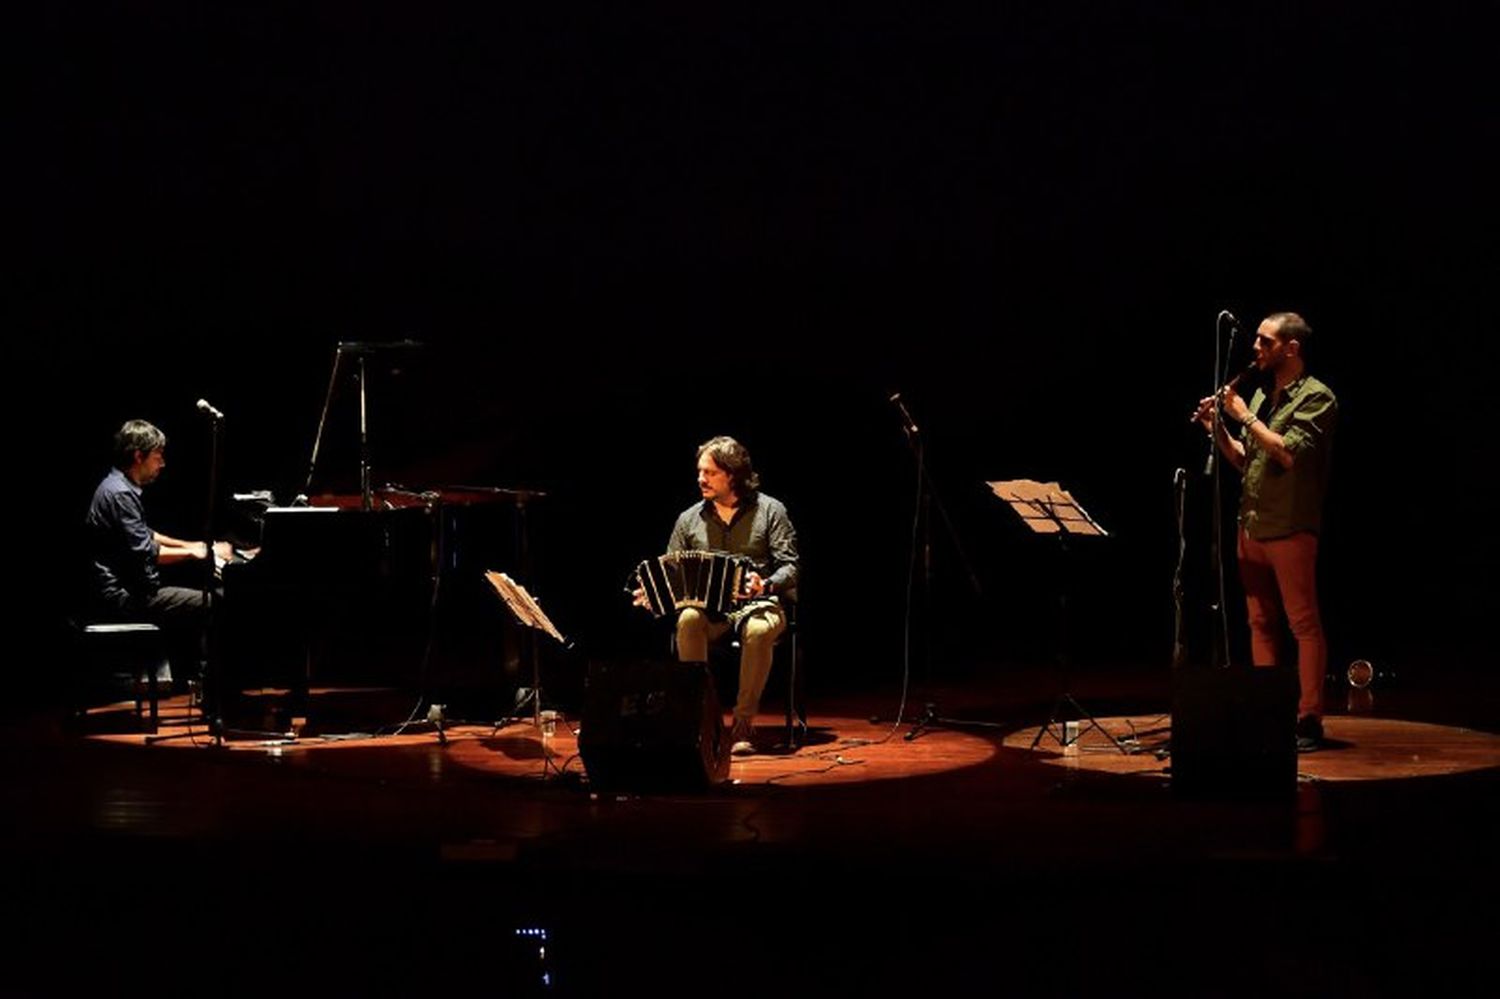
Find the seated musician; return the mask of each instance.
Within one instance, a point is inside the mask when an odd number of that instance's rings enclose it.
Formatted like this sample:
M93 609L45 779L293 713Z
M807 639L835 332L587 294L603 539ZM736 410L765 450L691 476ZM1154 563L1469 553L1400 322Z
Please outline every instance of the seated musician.
M183 666L196 660L188 654L207 615L202 588L162 585L160 567L210 557L207 543L180 540L152 530L145 523L142 490L157 479L165 465L165 434L147 421L130 420L121 427L114 439L114 466L95 490L85 521L86 545L90 562L89 615L100 620L145 620L167 630L179 681L185 679ZM213 556L222 561L231 558L230 544L220 541L213 546Z
M677 618L677 649L681 662L707 662L709 643L734 631L741 643L738 697L734 710L731 753L741 755L753 754L753 722L772 665L773 647L786 628L786 610L781 601L794 602L799 570L796 534L783 503L758 491L759 481L747 450L732 437L718 436L698 447L697 478L702 501L685 510L677 519L668 544L668 551L707 550L747 556L754 566L740 606L726 616L709 615L698 609L684 608ZM644 605L644 594L637 590L636 603Z

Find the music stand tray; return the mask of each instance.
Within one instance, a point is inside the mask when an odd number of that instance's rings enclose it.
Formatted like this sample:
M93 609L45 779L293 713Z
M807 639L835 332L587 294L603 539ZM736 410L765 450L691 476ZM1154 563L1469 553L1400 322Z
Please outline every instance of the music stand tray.
M556 627L537 602L524 587L503 572L487 571L485 576L508 607L517 621L526 626L549 635L566 647L571 644Z
M1058 537L1062 558L1066 555L1068 536L1109 537L1108 532L1092 518L1077 500L1058 483L1021 479L986 483L994 494L1009 505L1033 533ZM1122 754L1130 755L1130 748L1100 723L1095 716L1080 704L1071 693L1071 680L1067 648L1067 591L1065 582L1059 585L1058 599L1061 611L1061 646L1059 657L1063 674L1063 689L1054 699L1046 722L1038 731L1029 748L1034 750L1045 735L1051 735L1062 749L1075 745L1090 729L1096 729L1105 735ZM1060 711L1065 705L1089 722L1070 734L1059 720Z

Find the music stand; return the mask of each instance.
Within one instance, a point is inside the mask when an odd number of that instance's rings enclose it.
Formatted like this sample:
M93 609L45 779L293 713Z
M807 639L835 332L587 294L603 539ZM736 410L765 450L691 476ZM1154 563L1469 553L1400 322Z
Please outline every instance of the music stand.
M516 620L531 630L549 635L566 648L571 648L573 643L560 632L526 589L503 572L487 571L484 575ZM532 720L535 727L542 730L540 671L540 657L534 640L531 649L532 671L532 685L526 697L518 700L510 715L497 721L492 730L492 736L505 724L519 716L519 712L528 699L532 704Z
M1059 661L1062 674L1062 689L1053 701L1047 721L1038 731L1029 748L1034 750L1045 734L1051 734L1062 748L1074 745L1091 729L1098 729L1124 754L1129 755L1130 750L1077 701L1071 692L1071 673L1068 646L1068 589L1066 584L1067 540L1070 536L1091 537L1109 537L1108 532L1091 517L1070 493L1055 482L1044 483L1023 479L987 483L996 496L1007 503L1030 529L1038 535L1051 535L1058 539L1062 571L1058 588L1058 601L1060 614ZM1088 721L1088 725L1069 735L1065 727L1058 723L1059 713L1065 704Z

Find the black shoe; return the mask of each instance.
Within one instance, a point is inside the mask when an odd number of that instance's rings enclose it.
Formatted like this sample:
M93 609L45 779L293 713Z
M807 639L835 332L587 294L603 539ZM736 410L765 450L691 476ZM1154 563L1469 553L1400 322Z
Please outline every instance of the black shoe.
M1296 748L1299 753L1313 752L1323 747L1324 734L1321 719L1317 716L1306 716L1298 720L1296 728Z

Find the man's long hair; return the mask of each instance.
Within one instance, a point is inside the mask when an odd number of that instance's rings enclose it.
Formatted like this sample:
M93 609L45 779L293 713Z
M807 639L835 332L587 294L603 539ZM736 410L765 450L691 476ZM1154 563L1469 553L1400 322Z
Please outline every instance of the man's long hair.
M707 453L719 468L729 474L736 497L744 499L758 490L760 483L758 475L755 471L748 450L735 439L727 436L717 436L700 445L697 452L698 461Z

